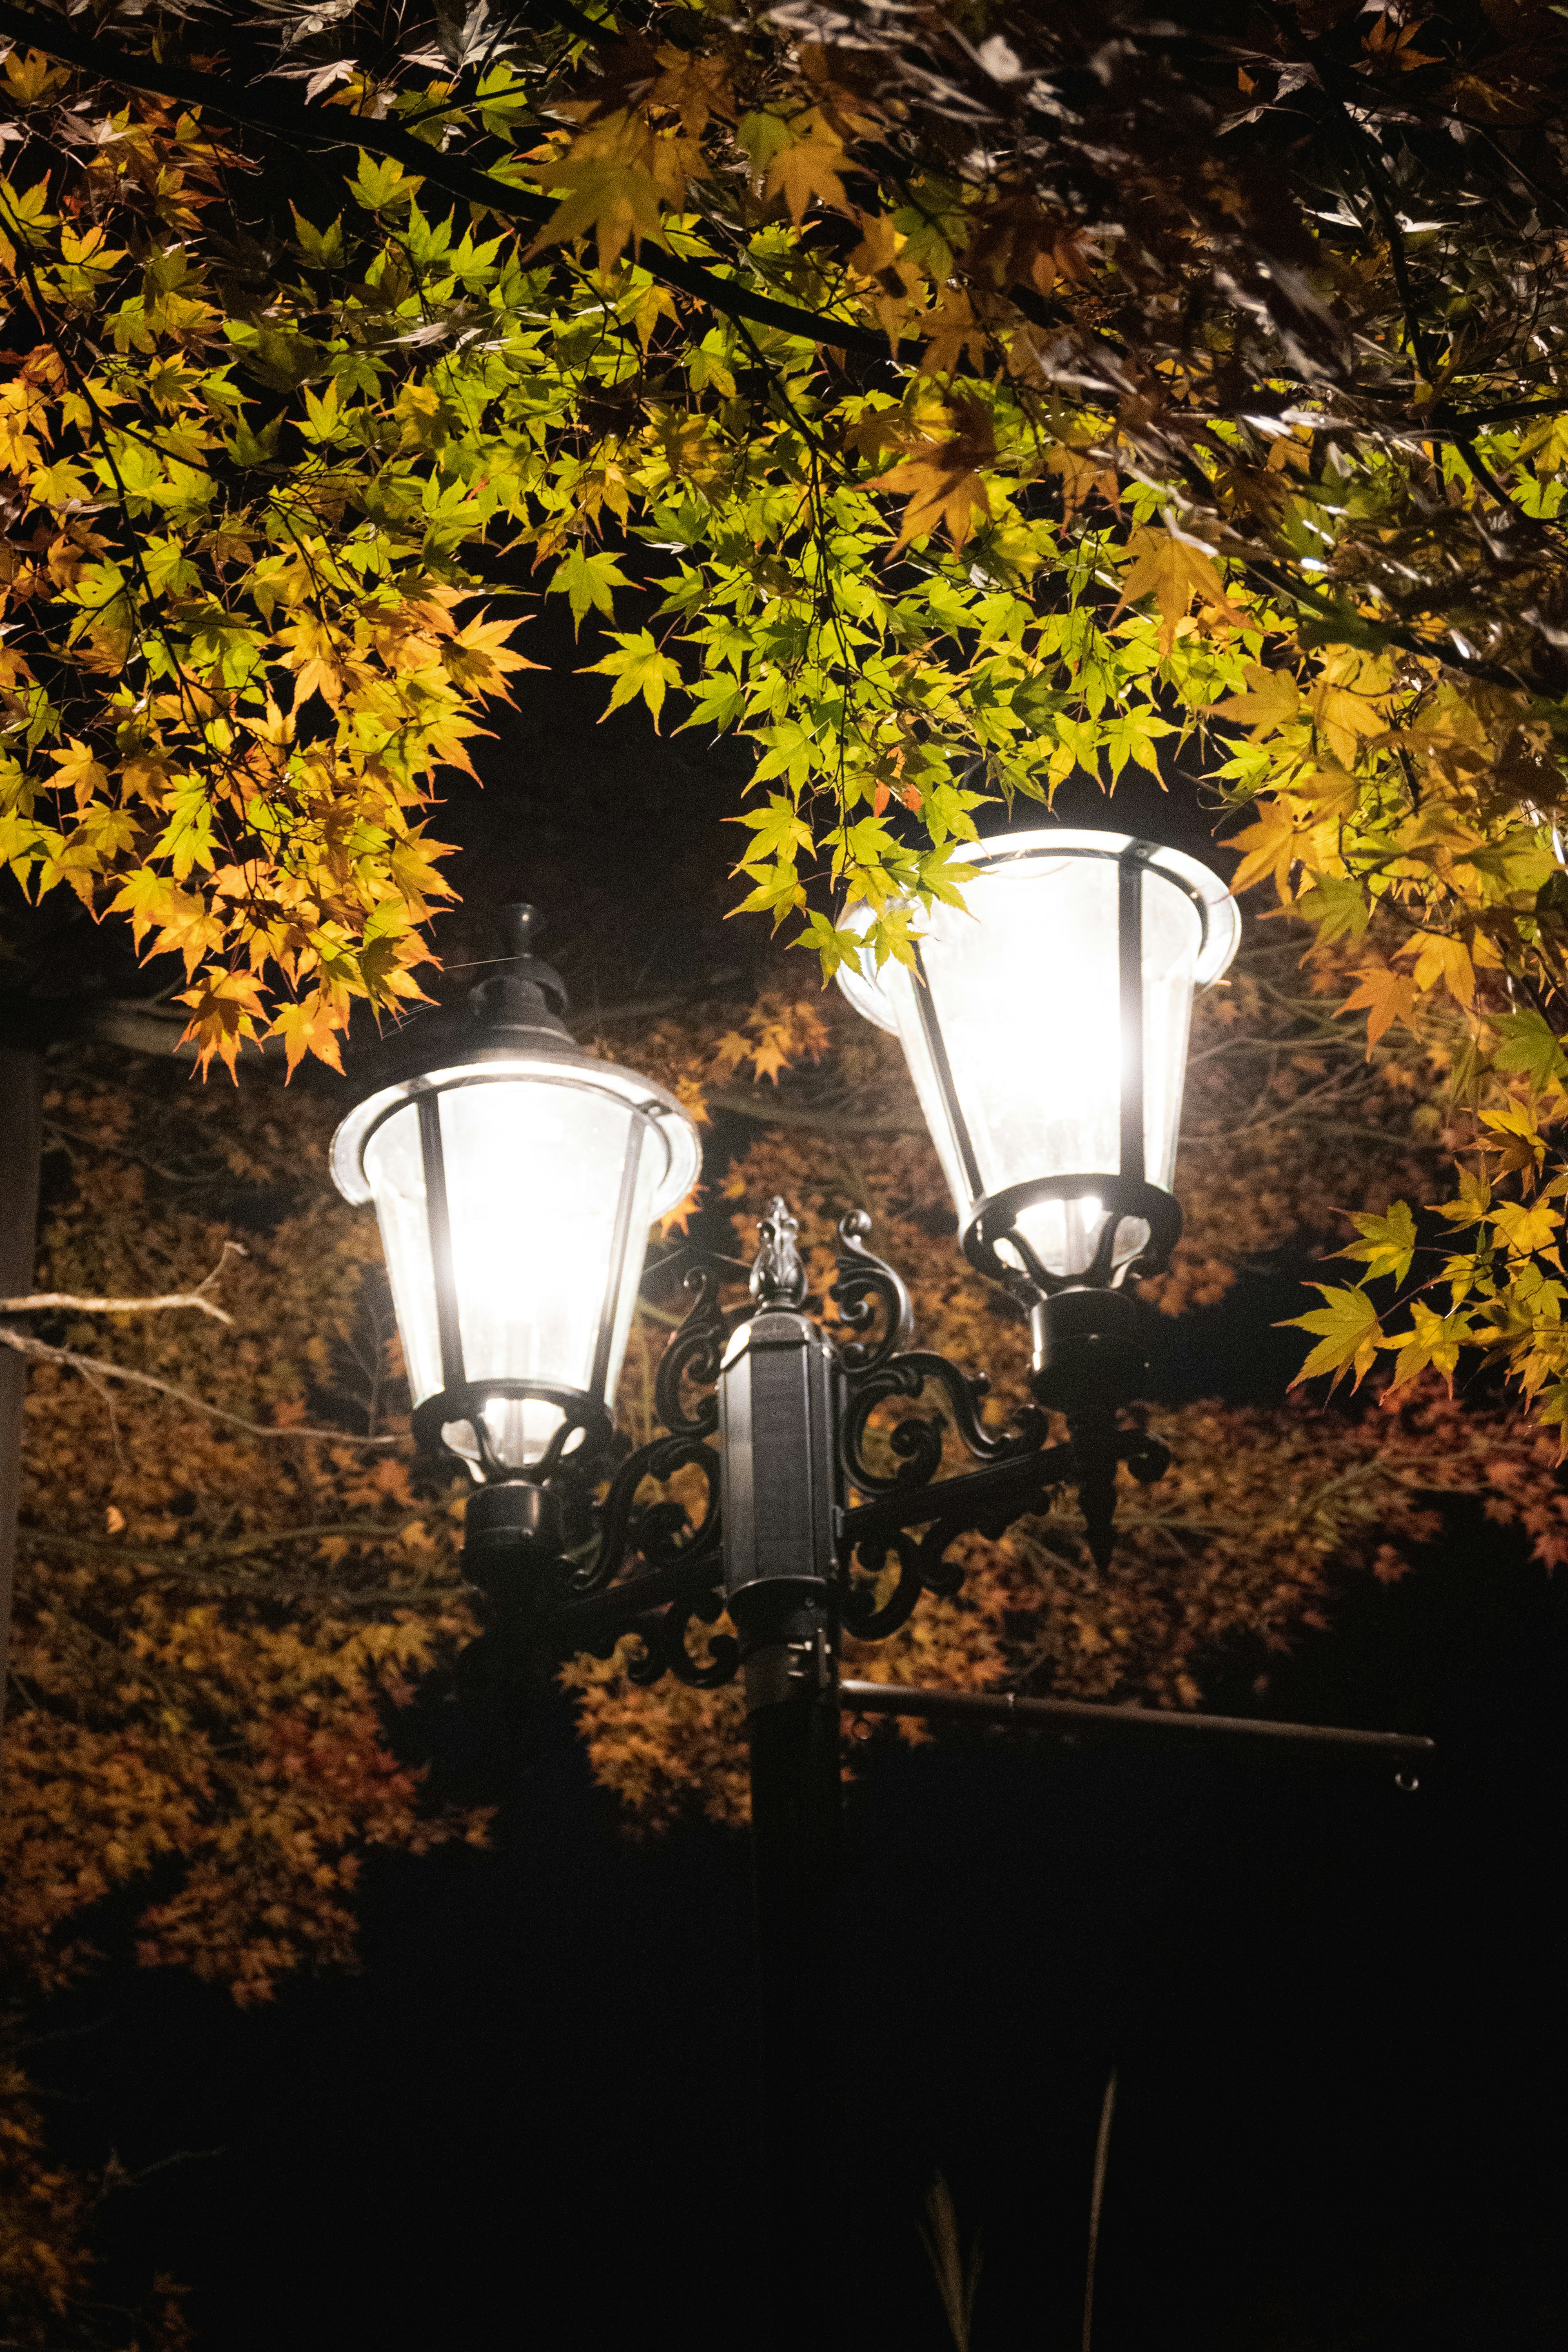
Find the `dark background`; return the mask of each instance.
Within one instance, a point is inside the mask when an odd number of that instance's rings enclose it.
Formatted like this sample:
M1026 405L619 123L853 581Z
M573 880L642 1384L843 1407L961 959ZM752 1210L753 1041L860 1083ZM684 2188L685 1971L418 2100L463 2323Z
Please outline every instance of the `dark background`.
M1079 2342L1090 2167L1107 2074L1119 2070L1096 2305L1096 2351L1465 2352L1561 2342L1564 2328L1563 1928L1568 1588L1526 1560L1521 1539L1461 1506L1412 1578L1346 1592L1331 1625L1272 1668L1271 1713L1432 1733L1441 1754L1408 1794L1384 1766L1229 1753L1129 1752L988 1736L910 1753L879 1738L850 1799L839 2067L822 2063L828 1988L802 1989L798 2083L847 2168L854 2340L929 2352L949 2341L917 2233L922 2192L940 2167L984 2251L974 2352L1047 2352ZM35 2057L63 2150L91 2166L114 2150L141 2181L105 2206L106 2292L133 2301L156 2266L186 2284L201 2352L679 2343L691 2352L756 2340L745 1846L713 1831L628 1843L588 1775L562 1703L528 1715L460 1682L431 1689L398 1737L434 1762L434 1791L500 1804L493 1849L371 1863L363 1975L289 1987L261 2014L174 1976L118 1969L54 2003ZM560 670L521 679L519 709L432 827L460 845L465 908L440 926L452 966L492 953L488 909L525 894L554 912L552 946L582 1011L711 983L745 992L769 956L756 922L723 923L725 838L742 759L691 734L658 742L637 713L595 727L599 692ZM1300 1266L1284 1265L1183 1324L1163 1378L1169 1396L1277 1399L1296 1368ZM29 988L144 992L128 958L61 906L25 928ZM1089 791L1061 810L1215 855L1194 791L1136 776L1110 810ZM1237 1655L1205 1694L1214 1706L1248 1713L1257 1659ZM581 660L553 614L523 641L536 659ZM720 1155L748 1139L720 1124Z

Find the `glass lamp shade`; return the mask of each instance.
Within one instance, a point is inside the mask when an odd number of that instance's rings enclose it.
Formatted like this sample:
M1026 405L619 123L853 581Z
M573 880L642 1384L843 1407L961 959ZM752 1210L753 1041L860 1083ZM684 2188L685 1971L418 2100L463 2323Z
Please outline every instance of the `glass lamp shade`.
M652 1220L683 1199L698 1177L701 1149L693 1124L673 1097L638 1075L573 1053L497 1053L387 1087L363 1104L339 1127L331 1155L333 1178L349 1202L375 1203L421 1443L441 1442L485 1475L542 1475L563 1454L606 1438Z
M1239 941L1239 912L1228 890L1205 867L1182 854L1113 834L1064 829L1026 833L966 847L965 909L939 905L920 913L915 970L889 960L875 977L841 969L840 987L860 1013L900 1037L959 1216L967 1255L1000 1280L1025 1278L1036 1292L1117 1282L1133 1265L1154 1272L1180 1233L1180 1215L1171 1188L1180 1118L1193 992L1225 971ZM856 908L847 920L864 929L871 912Z

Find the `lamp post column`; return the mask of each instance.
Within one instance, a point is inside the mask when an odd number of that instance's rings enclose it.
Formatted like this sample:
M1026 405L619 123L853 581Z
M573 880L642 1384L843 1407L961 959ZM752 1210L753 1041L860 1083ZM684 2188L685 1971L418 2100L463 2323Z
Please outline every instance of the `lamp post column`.
M795 1222L778 1201L762 1224L763 1246L752 1281L758 1311L732 1335L719 1381L726 1601L739 1633L745 1685L750 1766L757 2002L754 2084L761 2130L763 2211L773 2347L834 2345L842 2307L836 2175L838 2121L837 1913L840 1797L836 1545L840 1499L836 1445L841 1377L835 1350L803 1311L806 1277L795 1247Z

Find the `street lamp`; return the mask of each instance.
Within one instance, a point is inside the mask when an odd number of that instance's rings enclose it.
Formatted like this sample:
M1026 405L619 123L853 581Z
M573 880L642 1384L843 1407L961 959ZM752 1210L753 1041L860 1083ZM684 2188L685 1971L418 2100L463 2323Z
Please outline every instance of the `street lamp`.
M774 1200L751 1266L689 1246L669 1253L658 1271L683 1275L690 1304L655 1374L659 1434L616 1464L610 1412L651 1217L688 1192L698 1171L697 1137L679 1105L651 1083L577 1053L563 1025L560 981L531 954L529 910L514 910L510 969L474 992L472 1032L363 1101L339 1128L331 1166L347 1198L377 1204L416 1404L416 1431L470 1465L464 1562L509 1655L609 1654L628 1632L642 1643L631 1678L713 1687L743 1672L750 1761L759 2001L747 2077L762 2119L771 2298L778 2347L834 2341L831 2154L840 1709L1014 1721L1102 1735L1346 1742L1406 1763L1430 1743L1403 1737L839 1681L841 1636L876 1642L906 1623L923 1592L952 1595L963 1570L947 1556L965 1534L998 1537L1068 1482L1078 1486L1096 1559L1108 1558L1118 1464L1148 1483L1168 1465L1163 1445L1121 1416L1147 1349L1129 1276L1163 1263L1181 1226L1171 1182L1192 990L1222 971L1237 943L1235 902L1194 861L1114 835L1027 835L974 851L968 912L925 916L917 968L850 983L855 1002L901 1035L974 1260L1031 1312L1037 1402L999 1430L981 1418L984 1382L917 1346L904 1283L867 1248L864 1213L842 1221L832 1325L812 1317L794 1217ZM705 1501L647 1500L646 1486L687 1465L701 1471ZM874 1434L879 1408L936 1391L943 1408ZM1053 1444L1044 1403L1066 1411L1069 1438ZM942 1475L951 1438L978 1466ZM727 1612L736 1631L688 1640Z

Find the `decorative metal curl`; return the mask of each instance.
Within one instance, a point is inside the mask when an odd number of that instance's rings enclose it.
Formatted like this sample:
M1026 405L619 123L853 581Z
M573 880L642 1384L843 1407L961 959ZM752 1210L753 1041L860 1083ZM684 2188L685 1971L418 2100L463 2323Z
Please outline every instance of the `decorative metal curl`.
M829 1291L844 1325L856 1336L840 1345L840 1360L852 1380L875 1371L914 1339L913 1308L907 1286L896 1270L865 1246L864 1237L871 1229L872 1220L866 1211L857 1211L843 1218L838 1226L840 1246L837 1280ZM866 1336L880 1307L883 1328L875 1339Z
M865 1442L869 1417L879 1405L895 1397L918 1398L928 1383L939 1387L947 1400L952 1424L970 1456L984 1464L1000 1463L1041 1450L1049 1427L1045 1414L1032 1405L1018 1412L1012 1431L994 1433L984 1429L979 1412L990 1386L985 1375L966 1376L947 1359L927 1350L912 1350L886 1359L867 1372L849 1374L849 1394L840 1431L840 1453L846 1475L853 1487L872 1496L931 1481L940 1466L947 1425L941 1416L910 1416L888 1433L901 1465L890 1477L873 1469L866 1459Z
M574 1574L567 1590L574 1596L601 1591L611 1584L630 1556L640 1555L650 1570L695 1562L711 1555L716 1562L721 1544L719 1459L702 1437L678 1433L656 1438L629 1455L616 1473L598 1512L599 1543L593 1560ZM665 1481L687 1465L700 1470L707 1496L700 1525L695 1524L686 1506L677 1502L661 1502L635 1510L635 1497L645 1478Z
M705 1664L693 1656L686 1643L687 1631L694 1619L710 1625L723 1612L723 1597L716 1592L689 1601L674 1603L663 1611L652 1626L643 1623L634 1627L645 1643L644 1656L626 1668L629 1681L640 1687L649 1686L668 1672L688 1687L705 1689L720 1687L733 1677L740 1664L740 1645L731 1634L719 1634L711 1639L709 1662Z
M976 1533L1000 1536L1017 1515L1011 1507L981 1518L968 1504L941 1517L918 1538L904 1529L861 1538L851 1546L847 1565L872 1573L867 1554L879 1551L884 1564L889 1552L898 1556L899 1573L893 1592L878 1607L866 1585L847 1584L842 1606L845 1630L854 1639L869 1642L884 1640L903 1627L924 1591L942 1599L952 1599L962 1588L964 1571L961 1564L948 1562L944 1555L961 1534Z
M746 1271L727 1259L692 1251L685 1268L682 1285L692 1303L662 1352L655 1376L655 1406L658 1416L671 1434L689 1437L706 1435L717 1427L718 1409L714 1389L728 1333L743 1310L727 1312L719 1302L724 1281ZM689 1410L685 1403L684 1391L687 1382L708 1391Z
M872 1585L846 1581L842 1603L844 1631L853 1639L869 1642L884 1640L902 1628L911 1615L925 1587L921 1559L921 1544L901 1530L875 1538L874 1549L880 1557L881 1569L875 1568L863 1556L868 1545L857 1543L850 1553L849 1568L858 1565L868 1576L879 1576L890 1553L898 1559L898 1579L890 1597L879 1606L876 1603Z

